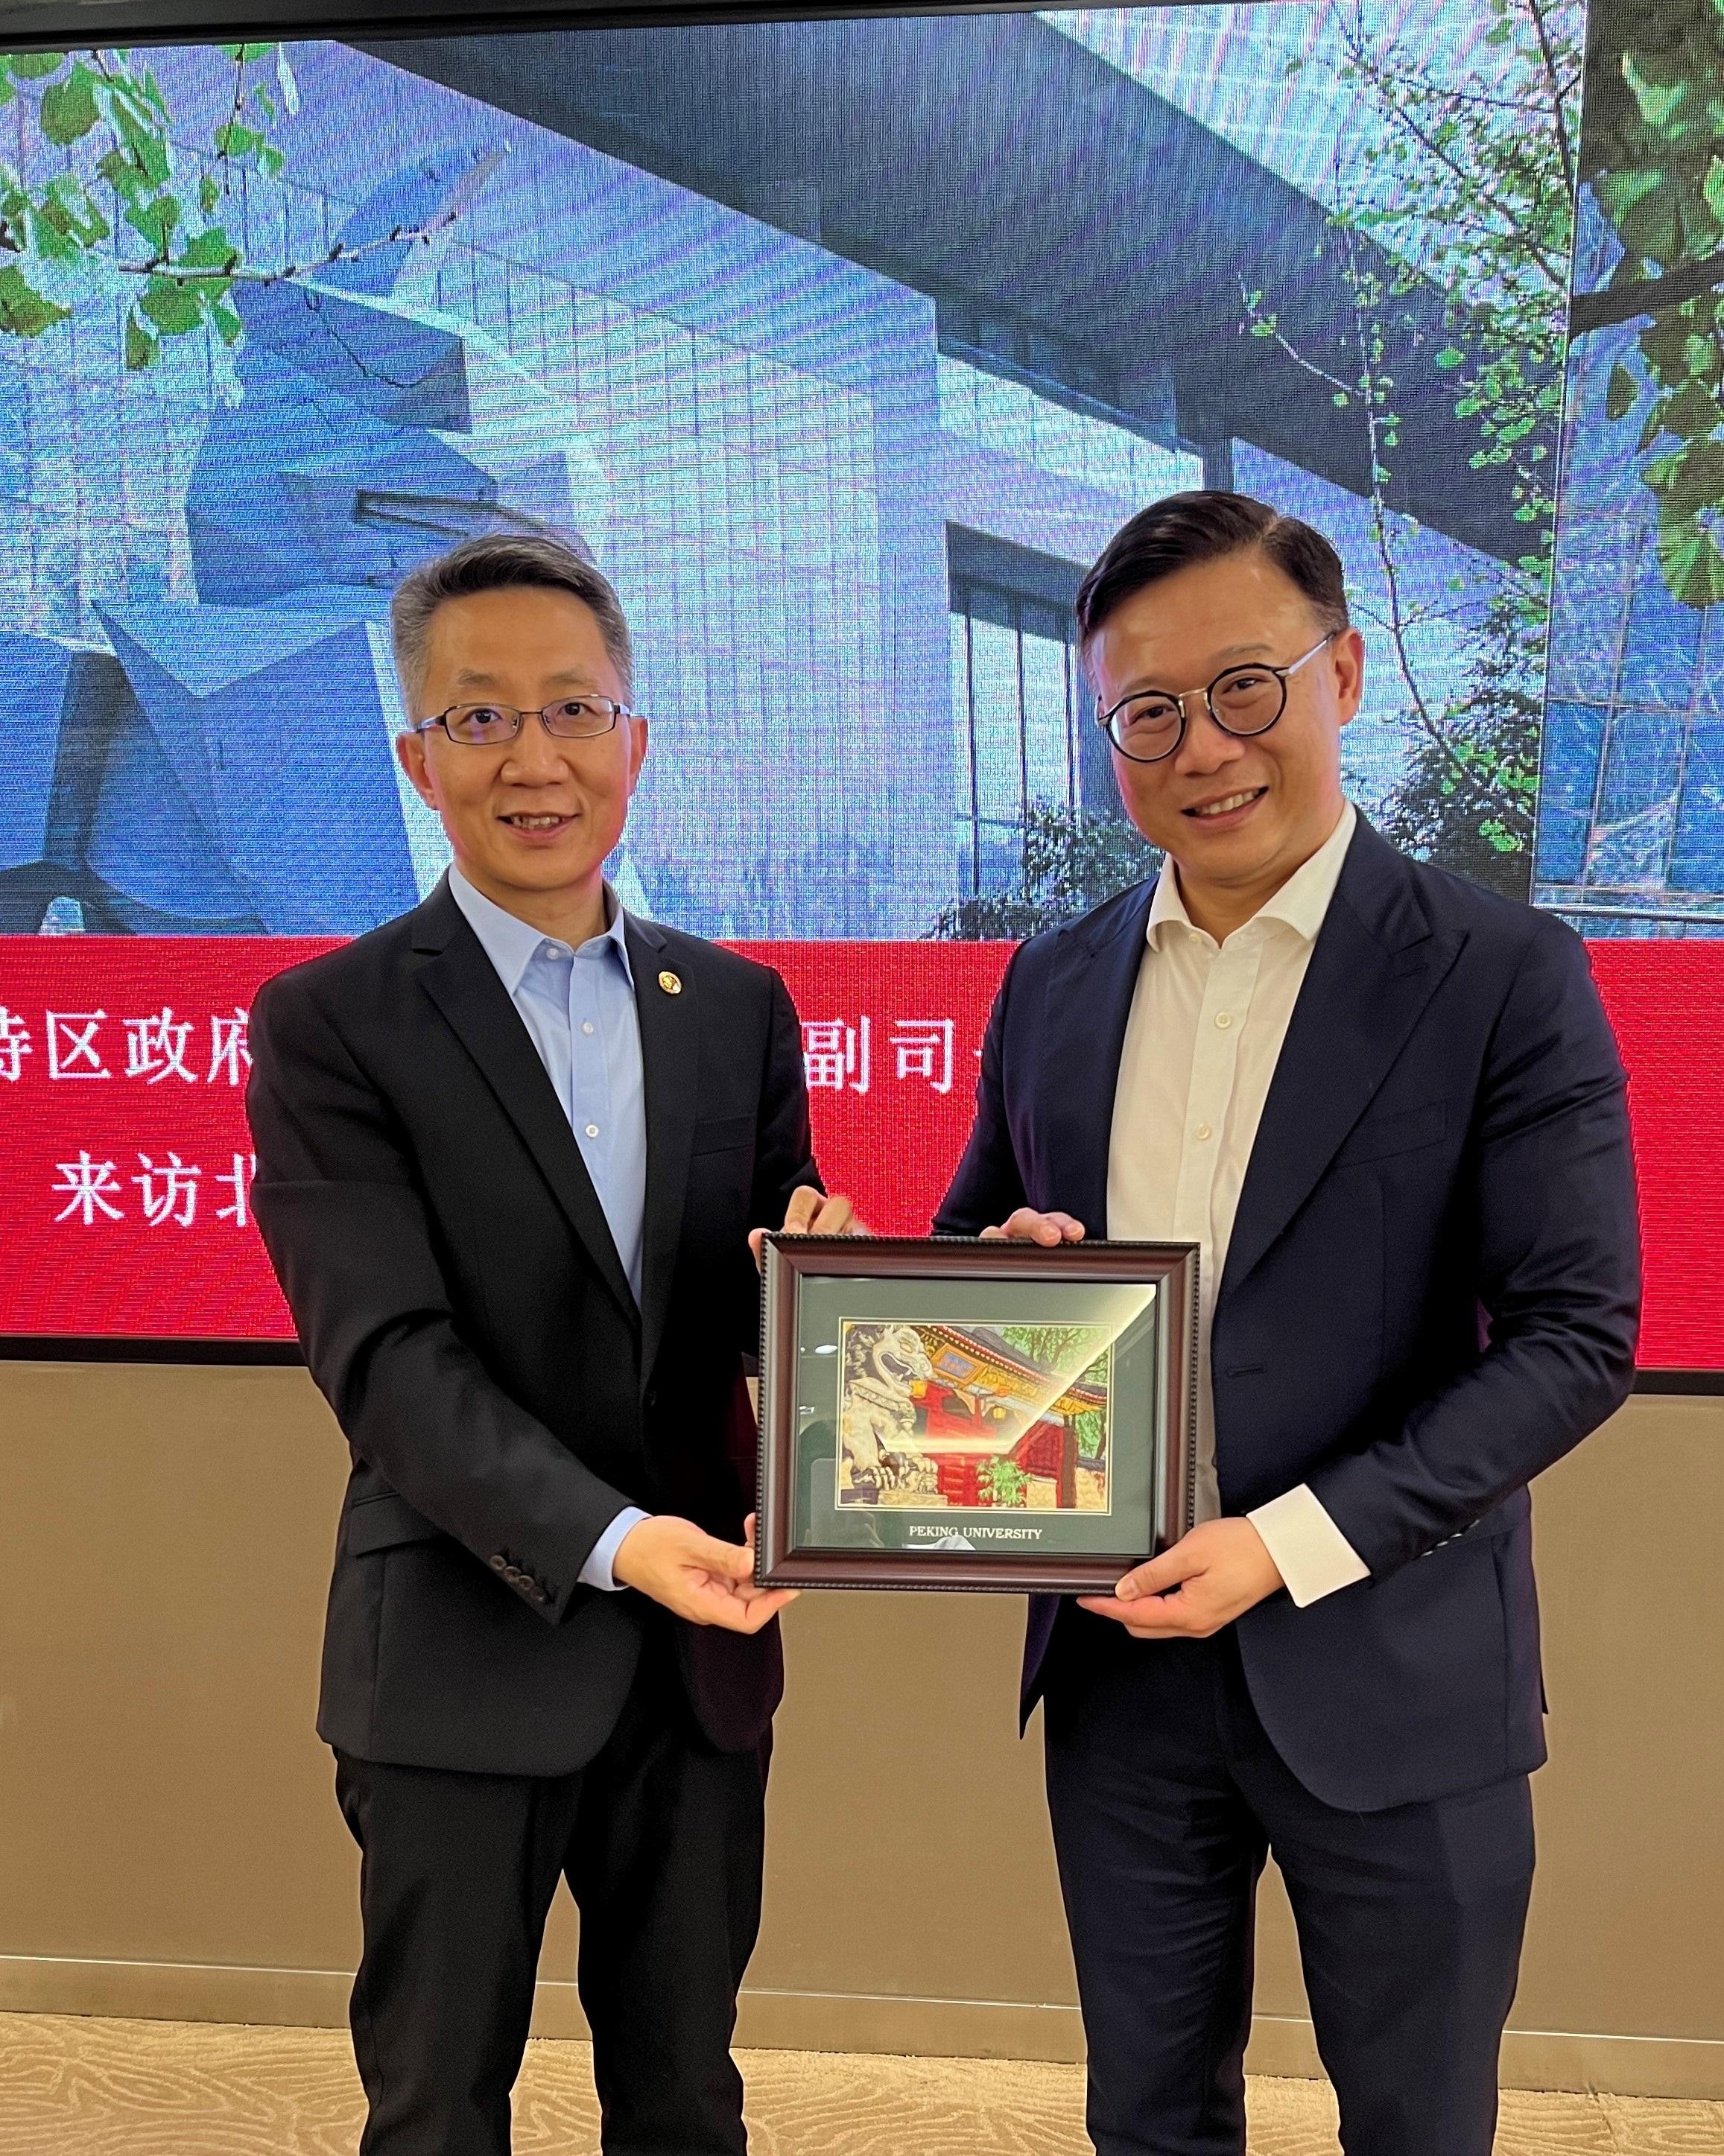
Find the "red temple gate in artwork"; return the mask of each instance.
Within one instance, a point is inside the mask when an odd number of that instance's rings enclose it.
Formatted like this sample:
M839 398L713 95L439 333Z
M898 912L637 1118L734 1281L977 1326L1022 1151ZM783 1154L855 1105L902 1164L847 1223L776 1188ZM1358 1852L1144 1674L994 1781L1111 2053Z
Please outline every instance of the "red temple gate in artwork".
M996 1463L1007 1461L1024 1477L1053 1483L1056 1509L1077 1508L1080 1466L1101 1473L1101 1459L1084 1460L1080 1445L1080 1416L1106 1410L1106 1387L1078 1380L1067 1383L1047 1401L1049 1372L991 1327L925 1327L919 1328L936 1374L916 1389L917 1446L933 1463L939 1496L948 1505L975 1508L997 1503ZM1024 1409L1034 1402L1041 1409L1026 1428L1021 1421Z

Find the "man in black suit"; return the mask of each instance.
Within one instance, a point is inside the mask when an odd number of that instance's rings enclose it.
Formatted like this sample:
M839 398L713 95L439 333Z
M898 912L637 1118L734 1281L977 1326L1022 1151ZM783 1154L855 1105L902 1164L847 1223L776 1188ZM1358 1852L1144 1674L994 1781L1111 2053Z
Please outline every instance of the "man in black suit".
M1615 1409L1631 1384L1639 1287L1636 1219L1623 1075L1579 940L1558 921L1397 854L1355 814L1339 787L1339 732L1359 708L1362 657L1334 551L1312 530L1245 498L1215 491L1173 497L1141 511L1111 542L1080 591L1079 634L1128 815L1167 856L1159 879L1024 946L1003 983L984 1047L976 1128L937 1223L943 1232L1008 1234L1054 1246L1095 1229L1201 1245L1198 1526L1106 1596L1032 1604L1023 1701L1044 1700L1049 1798L1089 2043L1090 2132L1101 2156L1240 2156L1255 1886L1272 1848L1292 1900L1319 2050L1337 2088L1348 2156L1489 2156L1501 2035L1512 1998L1533 1864L1528 1774L1545 1757L1527 1483Z
M777 974L688 936L627 916L603 882L646 751L646 723L630 711L629 633L609 584L573 552L548 540L498 535L471 541L410 575L393 602L396 658L413 721L397 745L406 778L440 817L455 856L450 874L412 914L268 983L252 1013L255 1211L314 1374L353 1455L331 1592L318 1729L336 1753L338 1799L361 1849L364 1949L351 2016L369 2109L364 2156L503 2156L545 1920L560 1874L581 1907L580 1994L591 2027L607 2156L735 2156L747 2146L731 2041L737 1989L758 1928L766 1758L782 1675L774 1617L788 1597L752 1585L752 1435L741 1358L757 1341L757 1283L747 1236L758 1222L842 1233L849 1204L821 1200L810 1145L798 1022Z

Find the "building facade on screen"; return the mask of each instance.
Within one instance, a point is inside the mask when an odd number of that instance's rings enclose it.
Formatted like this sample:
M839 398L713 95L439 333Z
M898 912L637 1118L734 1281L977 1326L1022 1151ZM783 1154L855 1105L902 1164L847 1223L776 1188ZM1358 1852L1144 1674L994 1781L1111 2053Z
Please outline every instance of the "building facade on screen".
M1070 604L1082 568L1134 507L1179 487L1230 483L1311 519L1342 547L1374 659L1370 696L1347 741L1352 788L1369 811L1393 803L1419 742L1419 714L1462 701L1495 598L1529 542L1502 467L1482 462L1447 371L1469 334L1439 275L1335 221L1337 204L1392 182L1352 149L1370 118L1331 63L1337 9L1290 6L621 32L291 48L298 110L279 128L284 171L243 173L231 215L250 259L300 273L239 292L241 340L167 339L154 367L128 372L115 294L94 290L56 329L0 346L0 719L17 745L0 784L0 929L351 934L414 903L445 865L440 835L394 775L387 601L407 566L472 531L525 519L570 533L618 584L633 624L654 750L617 875L629 903L704 933L763 937L916 937L1023 877L1027 816L1079 829L1117 814L1070 640ZM1353 396L1362 279L1393 285L1398 439L1374 447ZM180 136L207 142L233 77L221 54L192 48L156 56ZM1420 65L1475 50L1496 18L1469 0L1439 11L1378 10ZM21 164L57 158L23 97L3 116ZM1547 833L1549 903L1585 882ZM1500 864L1505 888L1528 888L1526 848Z

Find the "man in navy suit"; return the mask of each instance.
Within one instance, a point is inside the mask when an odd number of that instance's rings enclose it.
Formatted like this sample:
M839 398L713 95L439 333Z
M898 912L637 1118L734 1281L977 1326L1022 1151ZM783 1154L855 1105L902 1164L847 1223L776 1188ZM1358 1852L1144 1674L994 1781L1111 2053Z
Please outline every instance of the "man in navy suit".
M1129 817L1167 856L1159 879L1024 946L1003 980L984 1045L976 1128L936 1224L942 1233L1192 1240L1202 1246L1197 1526L1107 1596L1032 1604L1023 1697L1044 1700L1049 1800L1089 2043L1089 2127L1100 2156L1240 2156L1255 1882L1273 1850L1293 1904L1319 2051L1337 2088L1348 2156L1489 2156L1501 2035L1514 1992L1533 1861L1528 1774L1546 1757L1527 1483L1617 1409L1631 1384L1639 1297L1638 1232L1623 1074L1579 940L1557 921L1397 854L1356 814L1339 785L1339 732L1359 708L1363 657L1334 551L1313 530L1240 495L1204 491L1157 502L1123 526L1085 579L1077 602L1081 648Z

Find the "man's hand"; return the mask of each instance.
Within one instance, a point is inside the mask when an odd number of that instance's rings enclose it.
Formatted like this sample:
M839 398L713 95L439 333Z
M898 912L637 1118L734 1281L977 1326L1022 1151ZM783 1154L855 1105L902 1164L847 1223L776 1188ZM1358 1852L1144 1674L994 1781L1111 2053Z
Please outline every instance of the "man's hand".
M869 1232L855 1214L851 1199L841 1194L827 1197L811 1186L801 1186L793 1192L781 1232L788 1235L865 1235ZM762 1244L767 1230L759 1228L750 1232L748 1241L757 1267L762 1264Z
M1085 1232L1084 1224L1064 1212L1039 1212L1025 1206L1013 1213L1003 1224L982 1229L981 1240L1014 1240L1029 1241L1048 1247L1082 1240Z
M754 1584L754 1516L746 1524L744 1546L732 1545L708 1535L691 1522L673 1516L654 1517L637 1523L619 1543L613 1562L613 1577L622 1584L638 1589L687 1621L753 1635L796 1597L794 1590L765 1590Z
M1255 1526L1248 1519L1229 1517L1198 1524L1169 1550L1121 1578L1112 1597L1080 1597L1080 1607L1119 1622L1136 1637L1209 1637L1284 1585L1281 1575Z

